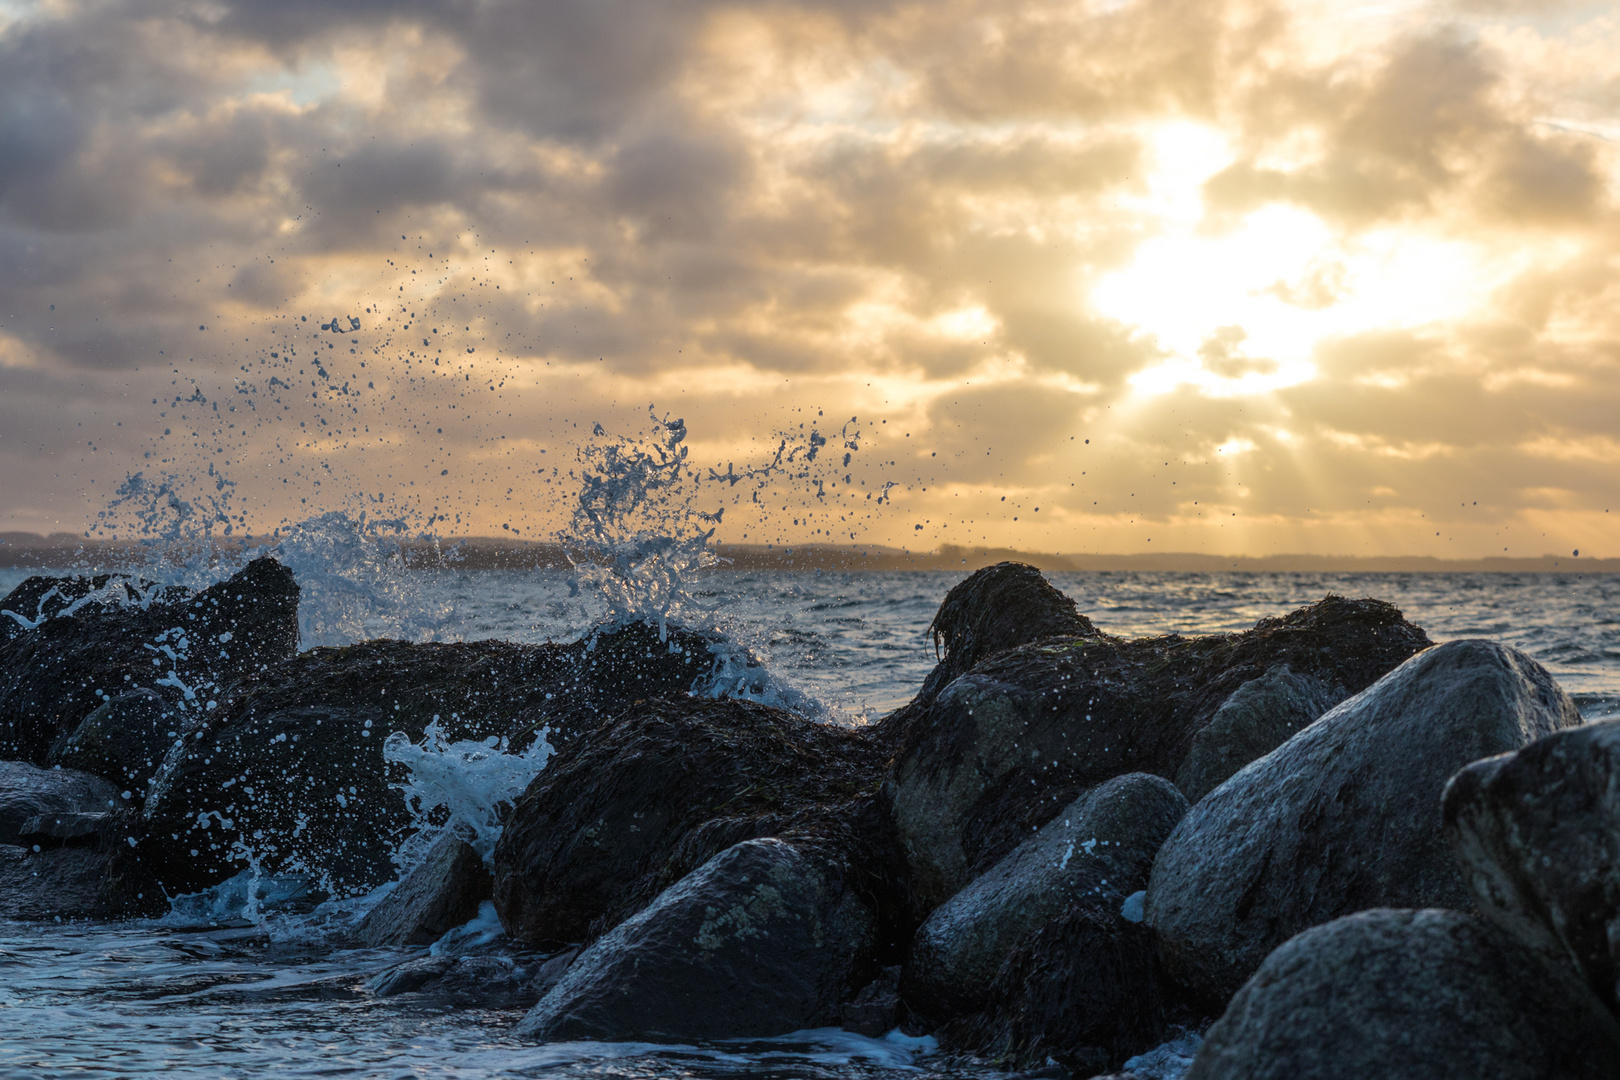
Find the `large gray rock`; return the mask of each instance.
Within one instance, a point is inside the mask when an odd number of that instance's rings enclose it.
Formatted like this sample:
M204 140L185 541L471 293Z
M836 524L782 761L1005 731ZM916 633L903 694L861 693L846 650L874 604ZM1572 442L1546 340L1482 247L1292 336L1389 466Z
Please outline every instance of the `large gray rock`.
M32 846L34 840L23 841L24 828L32 819L61 817L65 815L104 814L114 809L122 802L120 790L104 778L69 769L47 769L23 762L0 761L0 844Z
M1074 801L1040 831L934 911L917 931L901 988L907 1003L924 1014L943 1018L982 1006L1003 963L1018 944L1049 921L1078 906L1117 913L1125 897L1145 887L1155 854L1187 809L1187 801L1169 780L1136 772L1106 782Z
M1323 684L1322 680L1294 673L1287 664L1280 664L1256 679L1243 683L1218 709L1208 724L1193 737L1186 756L1176 773L1175 782L1190 802L1197 802L1246 765L1268 753L1348 696L1343 690Z
M745 840L721 852L586 949L516 1029L520 1036L547 1041L580 1039L693 1041L776 1035L831 1022L871 950L872 916L844 883L840 869L779 839Z
M1520 941L1553 962L1569 966L1612 1010L1620 1011L1620 753L1620 721L1608 721L1549 736L1516 753L1477 762L1458 773L1446 788L1443 804L1445 824L1465 880L1483 913Z
M355 938L368 947L429 945L451 929L476 917L480 903L492 895L492 879L476 849L459 837L449 833L435 842L421 862L403 877L394 890L373 908L355 929Z
M1189 990L1214 1002L1224 1001L1251 975L1270 951L1297 932L1359 910L1393 906L1469 908L1471 902L1441 831L1440 796L1448 777L1470 761L1522 747L1533 740L1581 723L1575 706L1540 665L1514 649L1485 641L1456 641L1424 651L1233 777L1193 807L1159 852L1147 892L1146 911L1171 975Z
M1481 919L1454 910L1366 910L1299 934L1270 955L1209 1032L1184 1080L1479 1080L1612 1080L1620 1066L1620 1026L1583 987Z
M915 703L883 721L882 729L898 724L892 807L909 874L914 916L919 920L1006 854L1087 788L1130 771L1175 777L1195 737L1241 686L1284 664L1295 674L1352 692L1363 689L1429 643L1427 637L1385 602L1330 597L1280 618L1266 619L1247 632L1186 639L1175 635L1129 642L1092 633L1043 640L989 656L942 688L932 701Z

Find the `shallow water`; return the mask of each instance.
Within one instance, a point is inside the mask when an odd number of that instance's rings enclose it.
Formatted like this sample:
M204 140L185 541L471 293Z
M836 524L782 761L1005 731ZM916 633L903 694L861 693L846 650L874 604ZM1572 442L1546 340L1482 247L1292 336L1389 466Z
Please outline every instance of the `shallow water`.
M330 950L313 924L274 919L261 926L182 928L161 923L0 924L0 1077L332 1077L869 1077L989 1075L925 1052L928 1045L897 1036L882 1041L826 1030L743 1045L686 1048L591 1044L527 1045L506 1034L521 1013L425 1005L411 995L380 1000L364 984L373 974L421 951ZM1112 574L1055 574L1052 579L1105 632L1124 636L1235 631L1333 593L1390 600L1435 640L1483 636L1518 646L1549 667L1591 720L1620 714L1620 577L1567 575ZM872 719L908 700L935 660L926 629L943 595L962 575L942 573L754 573L720 569L697 577L695 598L712 620L762 657L785 685L815 698L835 717ZM410 636L440 639L506 638L525 641L572 638L602 614L601 602L575 591L567 574L544 571L452 571L421 576L407 592L436 613ZM397 609L352 620L362 633L401 632ZM0 595L28 574L0 569Z

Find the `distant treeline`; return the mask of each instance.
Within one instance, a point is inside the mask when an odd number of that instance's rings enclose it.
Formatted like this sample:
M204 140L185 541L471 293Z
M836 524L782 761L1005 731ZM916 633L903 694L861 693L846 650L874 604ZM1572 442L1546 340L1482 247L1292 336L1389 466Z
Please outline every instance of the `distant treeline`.
M885 546L844 547L829 545L721 545L715 547L716 554L732 569L854 571L968 571L1005 560L1025 562L1050 572L1293 572L1398 573L1497 572L1620 573L1620 560L1555 556L1453 560L1419 556L1280 555L1252 557L1173 553L1111 555L1035 553L1006 549L944 545L936 551L916 552ZM398 551L408 565L424 568L507 569L561 569L571 565L563 545L495 537L455 539L409 539L398 541ZM22 568L85 565L113 567L144 562L145 549L137 543L92 541L66 533L48 534L0 532L0 566ZM246 537L216 542L215 552L223 555L254 546L274 545L274 537Z

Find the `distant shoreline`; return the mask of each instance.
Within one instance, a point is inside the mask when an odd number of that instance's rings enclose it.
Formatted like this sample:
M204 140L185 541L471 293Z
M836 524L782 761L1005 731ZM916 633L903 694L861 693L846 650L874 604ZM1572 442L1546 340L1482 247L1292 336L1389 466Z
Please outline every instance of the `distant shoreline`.
M731 569L754 570L893 571L966 571L1006 560L1025 562L1049 572L1458 573L1620 573L1620 559L1562 557L1451 559L1416 556L1359 556L1292 554L1255 557L1176 553L1103 554L1026 552L1009 549L944 545L936 551L916 552L885 546L840 547L833 545L720 545L713 549ZM482 569L566 568L569 564L562 545L495 537L401 541L408 563L425 568L436 566ZM131 563L137 544L129 542L93 542L68 534L0 533L0 568L54 568L82 564L114 568ZM270 537L253 537L221 543L225 551L274 541Z

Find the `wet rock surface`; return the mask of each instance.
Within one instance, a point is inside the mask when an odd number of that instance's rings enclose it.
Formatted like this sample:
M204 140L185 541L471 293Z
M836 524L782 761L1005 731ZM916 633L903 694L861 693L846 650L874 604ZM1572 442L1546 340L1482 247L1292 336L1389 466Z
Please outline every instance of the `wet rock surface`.
M902 986L907 1003L921 1014L943 1019L984 1006L999 971L1014 949L1048 922L1072 910L1083 909L1116 915L1127 896L1145 887L1156 852L1189 806L1177 788L1162 778L1138 772L1107 781L1078 798L1037 833L929 915L916 934Z
M431 847L421 862L402 878L391 893L367 914L354 931L356 939L368 947L429 945L451 929L476 917L480 903L490 898L492 880L477 850L455 835L445 835Z
M885 835L876 797L881 781L882 751L863 736L751 702L672 696L640 703L600 730L563 762L547 765L515 805L494 853L495 905L509 934L529 944L583 942L607 931L716 854L743 840L773 836L814 838L844 848L858 867L879 877L892 862L873 850ZM874 908L882 904L880 882L861 882Z
M32 846L33 840L24 843L24 826L37 819L79 815L103 815L117 808L122 801L120 790L109 781L90 774L67 769L48 769L24 762L0 761L0 845Z
M777 839L748 840L727 848L585 949L515 1030L519 1036L547 1041L577 1039L690 1041L778 1035L835 1021L872 948L873 916L849 886L836 858Z
M1331 597L1283 617L1263 620L1248 632L1188 639L1175 636L1128 642L1096 635L1051 639L994 655L944 687L927 706L910 706L895 769L894 817L906 855L918 917L954 894L1089 786L1131 771L1175 777L1193 740L1237 689L1282 664L1297 676L1353 692L1369 685L1430 642L1389 603Z
M1222 1018L1210 1029L1185 1080L1338 1080L1376 1076L1402 1080L1557 1078L1577 1080L1613 1077L1620 1058L1620 1024L1577 982L1478 917L1454 910L1366 910L1306 931L1275 950L1236 995Z
M380 999L415 994L415 1000L446 1008L471 1008L507 1010L531 1008L539 998L534 982L535 963L526 963L519 957L491 955L424 956L390 968L371 979L366 986Z
M196 726L195 716L149 687L139 687L111 698L96 708L73 730L58 740L48 756L51 763L111 778L134 792L136 798L144 798L146 786L183 730Z
M638 698L687 687L714 666L707 636L672 630L666 640L645 624L631 624L572 644L527 646L495 641L427 645L385 640L303 653L244 682L204 725L187 733L154 777L148 799L143 852L171 892L191 892L226 879L243 867L233 841L247 835L268 872L317 867L339 893L364 891L393 878L391 855L410 819L383 754L383 741L396 731L419 743L433 724L449 740L510 737L519 749L546 729L548 742L561 749Z
M1297 675L1285 664L1280 664L1256 679L1243 683L1217 710L1207 725L1196 732L1174 780L1190 802L1198 801L1246 765L1267 754L1350 695L1311 677Z
M271 558L259 558L230 578L195 596L155 596L143 604L93 604L49 619L0 645L0 756L44 764L56 743L74 731L92 711L109 699L141 685L152 688L188 711L201 715L235 683L293 655L298 641L297 612L298 588L291 572Z
M1620 721L1606 721L1547 736L1512 754L1476 762L1455 775L1445 790L1443 811L1446 829L1463 876L1482 913L1525 946L1577 975L1612 1011L1620 1012L1620 789Z
M1214 1002L1223 1001L1248 979L1268 953L1297 932L1359 910L1391 906L1468 908L1471 902L1442 833L1440 797L1449 776L1472 761L1520 747L1581 722L1575 706L1541 666L1515 649L1468 639L1425 650L1357 697L1348 700L1195 804L1158 853L1146 899L1146 919L1157 934L1167 968L1180 984Z
M979 1012L947 1029L946 1042L972 1051L1006 1068L1033 1069L1053 1060L1074 1076L1087 1076L1115 1067L1163 1042L1170 1034L1172 1021L1188 1017L1157 962L1151 933L1144 925L1121 918L1118 912L1099 905L1071 908L1019 943L1002 965Z

